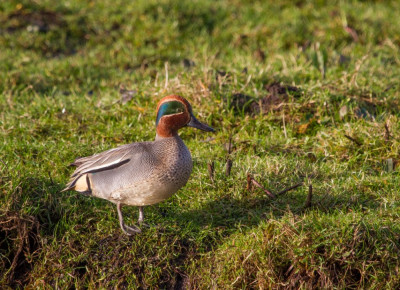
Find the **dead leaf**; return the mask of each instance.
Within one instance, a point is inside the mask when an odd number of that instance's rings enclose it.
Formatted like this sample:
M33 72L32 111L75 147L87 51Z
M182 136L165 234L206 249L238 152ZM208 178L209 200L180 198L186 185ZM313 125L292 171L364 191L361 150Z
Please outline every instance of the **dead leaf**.
M307 124L302 124L297 127L297 133L300 134L305 134L310 123L305 123Z
M134 109L141 112L145 112L145 108L137 106L133 106Z

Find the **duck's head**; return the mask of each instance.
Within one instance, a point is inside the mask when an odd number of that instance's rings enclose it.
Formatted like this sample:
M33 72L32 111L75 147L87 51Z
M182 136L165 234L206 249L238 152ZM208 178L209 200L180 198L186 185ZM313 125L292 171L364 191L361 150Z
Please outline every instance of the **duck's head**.
M207 125L199 121L194 117L191 106L188 101L184 98L180 96L176 95L169 95L160 100L157 107L156 130L158 137L171 137L177 134L178 130L183 127L188 126L207 131L215 131L214 129Z

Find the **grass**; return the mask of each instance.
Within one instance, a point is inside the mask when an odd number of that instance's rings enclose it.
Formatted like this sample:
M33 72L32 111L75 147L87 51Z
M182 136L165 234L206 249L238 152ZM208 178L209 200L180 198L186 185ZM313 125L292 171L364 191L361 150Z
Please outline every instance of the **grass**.
M399 74L400 22L398 1L296 1L295 5L290 1L100 1L10 1L0 3L0 193L0 284L7 287L70 288L259 288L399 288L400 211L399 182ZM194 169L189 183L166 202L144 209L151 227L139 235L127 238L119 229L116 211L111 203L72 192L60 193L72 171L67 165L76 157L89 155L130 142L153 140L154 136L155 105L161 97L174 92L189 99L197 116L217 129L215 135L184 128L181 135L192 152ZM275 193L303 180L305 185L271 200L260 188L246 189L246 174L251 174L262 186ZM138 209L125 207L124 211L131 223L136 219ZM312 207L305 207L309 183L313 186ZM132 100L122 101L121 88L134 91ZM214 183L208 177L207 166L214 162ZM230 175L225 175L227 158L233 163ZM231 153L226 150L231 138Z

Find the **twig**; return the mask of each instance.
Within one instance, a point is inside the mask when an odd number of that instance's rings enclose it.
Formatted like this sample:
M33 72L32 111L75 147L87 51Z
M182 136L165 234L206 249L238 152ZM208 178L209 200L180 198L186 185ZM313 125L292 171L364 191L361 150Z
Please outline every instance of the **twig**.
M385 133L386 131L385 138L387 142L389 140L391 136L389 128L387 121L384 126L385 128Z
M214 182L214 161L212 161L207 164L207 165L210 179L213 184Z
M362 144L362 143L350 136L345 134L344 137L345 137L359 146L363 145Z
M294 268L294 267L293 263L288 269L285 274L286 277L288 277L290 273L291 273Z
M247 177L247 183L246 190L250 191L252 188L252 184L251 182L252 178L250 174L248 172Z
M240 278L241 280L241 276L240 275L233 281L235 282L231 283L231 286L235 285L239 280Z
M165 85L164 87L165 89L168 88L168 82L169 78L168 69L168 62L165 62Z
M1 159L0 158L0 162L4 165L4 169L5 167L8 172L8 167L6 163Z
M312 203L312 198L313 192L312 194L313 188L312 190L312 186L310 183L309 188L309 189L305 205L304 207L307 208L311 207Z
M249 190L253 189L252 188L252 184L253 184L260 188L271 198L275 198L279 195L281 195L302 185L303 185L303 182L301 182L295 185L285 189L275 194L266 189L259 183L249 174L247 174L247 185L246 189ZM311 191L312 193L312 188ZM310 195L310 192L309 193Z
M217 138L213 137L210 137L204 140L200 140L199 142L204 143L210 142L215 140Z
M352 28L348 26L345 26L344 29L347 33L349 33L351 37L352 37L355 42L358 42L359 38L357 33L356 30L355 30Z
M275 195L271 192L266 189L253 178L251 178L252 183L256 185L258 187L262 189L269 197L274 198L275 198Z
M285 139L287 139L287 135L285 123L285 118L284 111L282 114L283 128Z
M226 149L227 151L226 169L226 173L225 171L226 176L228 176L230 175L233 162L232 161L230 158L230 155L232 151L232 135L230 135L229 140L229 142Z
M48 175L51 183L53 186L54 184L50 171L48 171Z
M232 165L233 164L232 160L228 158L226 164L226 176L229 176L231 171Z
M301 182L295 185L285 189L277 193L276 196L281 195L300 186L303 185L303 182Z
M253 184L258 187L262 189L270 198L275 198L275 195L273 193L266 189L258 182L249 174L247 174L247 186L246 188L249 192L252 188L252 184Z
M228 155L230 155L232 151L232 135L230 135L229 139L228 148L227 146Z
M242 265L244 265L249 258L254 254L254 253L253 249L248 256L243 260Z
M350 82L352 86L358 87L357 81L357 77L359 73L361 67L364 61L368 58L368 54L366 55L365 55L359 60L357 62L355 66L355 70L351 78L351 80Z

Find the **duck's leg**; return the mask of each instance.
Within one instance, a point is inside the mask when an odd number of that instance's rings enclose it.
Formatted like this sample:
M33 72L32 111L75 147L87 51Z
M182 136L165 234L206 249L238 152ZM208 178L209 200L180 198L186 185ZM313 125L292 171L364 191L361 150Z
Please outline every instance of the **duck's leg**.
M144 208L145 207L141 206L139 208L139 215L138 222L141 226L150 227L148 224L144 223Z
M139 216L138 220L139 224L142 224L144 220L144 208L141 206L139 206Z
M133 226L133 227L125 225L124 220L123 222L123 217L121 209L122 207L121 203L117 203L117 209L120 225L121 228L125 234L130 235L138 233L141 233L141 230L138 228Z

